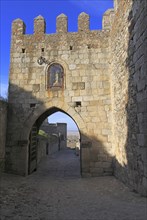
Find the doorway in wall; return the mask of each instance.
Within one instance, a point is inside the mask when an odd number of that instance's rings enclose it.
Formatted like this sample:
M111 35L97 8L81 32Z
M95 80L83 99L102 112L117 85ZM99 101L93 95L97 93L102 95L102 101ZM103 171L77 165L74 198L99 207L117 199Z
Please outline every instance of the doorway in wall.
M33 172L38 169L44 169L48 170L48 175L80 176L81 171L81 167L80 144L80 132L78 127L75 121L65 112L60 109L56 108L51 108L42 114L37 120L33 126L30 135L29 158L29 175Z

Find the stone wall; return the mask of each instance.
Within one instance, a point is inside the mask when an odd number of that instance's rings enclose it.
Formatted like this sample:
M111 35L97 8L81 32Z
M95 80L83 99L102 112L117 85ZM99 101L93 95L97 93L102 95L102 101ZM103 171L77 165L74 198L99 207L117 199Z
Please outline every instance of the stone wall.
M41 129L45 131L50 138L50 140L55 139L56 139L58 140L54 141L54 145L56 141L57 148L56 146L55 148L59 150L67 147L67 124L65 123L48 123L48 122L47 118L42 124L40 128ZM52 144L53 143L49 143L50 148ZM56 151L57 150L53 151L56 152ZM52 152L51 149L50 151Z
M147 117L147 49L147 30L146 26L147 22L147 2L139 0L135 1L130 0L126 1L117 1L117 9L115 12L114 21L111 32L111 49L112 47L111 74L112 78L111 82L112 94L113 124L113 136L114 134L113 146L115 149L115 165L114 167L115 175L134 190L139 191L142 195L147 195Z
M59 136L59 143L60 149L63 149L67 147L67 124L65 123L57 123L57 129Z
M48 146L48 139L39 135L38 134L38 138L36 139L38 139L37 150L37 164L39 164L44 157L48 154L48 148L47 150Z
M37 140L37 164L39 164L43 158L47 156L47 155L51 155L59 151L60 150L59 143L59 139L57 135L53 134L48 138L44 137L45 136L38 135Z
M37 121L41 122L47 117L58 110L67 114L73 118L79 128L81 135L81 141L90 144L83 144L84 147L81 156L81 161L85 161L82 167L82 174L91 176L108 175L112 175L112 166L113 150L111 142L112 133L111 128L111 105L109 59L110 59L109 34L109 23L108 14L104 14L103 30L89 31L89 16L84 13L80 13L78 20L78 32L72 33L67 31L67 17L63 14L57 17L57 33L53 34L45 34L45 21L43 17L39 16L34 20L34 34L30 35L25 35L25 26L22 20L18 19L13 22L12 27L11 56L9 93L9 101L10 109L8 115L9 119L8 124L7 156L6 158L7 170L21 174L23 168L27 173L27 159L28 145L21 146L21 152L17 144L19 140L26 140L25 143L27 142L32 125ZM50 87L49 83L51 80L49 73L51 65L59 63L63 68L62 83L61 87ZM19 173L18 169L21 162L17 159L23 157L25 162Z
M43 137L45 136L39 135L37 137L37 162L38 166L39 164L43 158L44 158L48 155L51 155L57 152L61 149L59 146L59 140L58 136L54 134L55 135L51 134L49 138Z
M0 100L0 172L4 171L5 157L5 150L6 136L7 120L7 103L4 101Z
M41 125L45 118L54 113L60 111L70 116L76 123L79 129L81 137L81 168L83 176L95 176L110 175L114 174L134 190L139 191L142 195L146 194L147 137L146 133L147 127L147 80L146 76L147 66L147 53L145 49L147 44L147 33L146 29L147 19L147 4L145 0L140 0L136 1L130 0L123 1L119 0L115 0L115 10L111 9L106 12L103 17L103 30L89 31L89 16L84 13L80 14L78 20L78 32L72 33L67 31L67 22L68 18L63 14L57 17L57 29L55 34L45 34L46 23L43 17L39 16L34 19L34 34L30 35L25 35L25 25L23 21L19 19L15 20L12 25L11 57L10 70L9 99L8 124L7 138L6 159L7 171L20 174L24 173L27 174L28 158L28 149L29 135L33 124ZM20 146L17 143L25 143ZM22 162L20 166L20 158Z
M60 145L59 147L60 142L59 144L59 139L57 135L53 134L50 136L50 139L48 147L48 154L51 155L59 151L60 149Z

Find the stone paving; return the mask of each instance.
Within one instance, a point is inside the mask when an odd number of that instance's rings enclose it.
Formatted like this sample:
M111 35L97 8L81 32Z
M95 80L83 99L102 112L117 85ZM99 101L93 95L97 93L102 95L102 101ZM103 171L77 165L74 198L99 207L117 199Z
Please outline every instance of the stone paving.
M2 174L0 184L0 219L5 220L9 219L14 220L90 220L145 220L147 217L147 199L131 191L114 177L104 177L82 178L80 176L80 168L79 157L75 155L74 150L65 150L44 158L37 171L31 175L26 177L23 177L10 174Z

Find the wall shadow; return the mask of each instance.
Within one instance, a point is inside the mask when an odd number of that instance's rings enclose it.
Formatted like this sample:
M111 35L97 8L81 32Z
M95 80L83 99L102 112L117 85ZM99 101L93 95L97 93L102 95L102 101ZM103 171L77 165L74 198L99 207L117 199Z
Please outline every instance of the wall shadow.
M80 124L77 118L82 121L80 126L78 126L81 134L81 164L83 176L94 176L111 175L113 174L135 191L139 192L145 196L146 190L146 166L147 162L146 155L147 138L146 134L147 126L146 120L147 116L147 80L146 76L147 66L147 56L145 51L146 45L146 38L147 34L146 29L146 22L145 22L147 10L146 1L133 1L132 7L128 16L129 28L125 30L129 36L127 48L128 48L126 61L125 59L126 71L129 72L127 101L125 102L123 106L126 111L127 137L125 147L121 142L117 149L121 151L120 146L125 151L126 157L126 164L122 165L115 155L110 154L111 150L108 146L104 146L101 139L93 135L94 132L87 128L85 123L80 114L75 111L73 107L69 106L63 102L66 106L65 111L62 105L58 105L61 101L55 96L56 104L51 104L48 108L47 103L52 103L52 99L50 97L46 98L35 98L39 96L40 88L38 84L34 84L34 91L32 90L32 85L29 85L31 88L29 92L13 84L10 84L9 92L8 121L6 156L6 171L23 175L27 175L28 169L28 157L29 135L32 127L36 121L38 127L44 119L50 114L54 113L58 109L69 115L77 124ZM120 124L118 129L122 129ZM140 24L138 19L143 23ZM122 112L119 112L121 117Z
M66 134L64 129L64 131L62 131L63 126L65 126L57 122L52 124L49 123L48 126L51 125L51 127L42 127L42 124L46 118L47 118L53 114L57 112L61 112L68 116L73 120L76 125L78 129L79 136L80 140L81 138L80 130L76 122L68 113L57 107L53 106L48 109L42 114L39 116L35 123L37 126L37 128L38 132L40 128L47 132L48 130L48 133L50 136L51 137L48 142L48 151L51 152L52 150L52 155L60 151L62 151L61 153L62 157L63 151L65 151L65 158L67 154L68 156L67 150L71 148L68 148L67 145L67 126L66 129ZM53 124L57 126L59 126L58 127L57 131L55 128L57 128L53 126ZM81 171L81 165L80 163L79 170L79 174ZM76 144L75 146L75 151L76 149ZM58 135L63 134L60 136ZM74 151L70 151L73 152L74 154ZM75 166L76 167L78 168L78 166ZM60 133L59 131L60 128ZM76 150L75 153L76 155ZM78 160L81 161L80 159ZM80 153L79 156L80 157ZM74 164L72 165L74 166ZM65 130L65 127L64 128Z
M95 176L112 175L112 157L107 151L105 146L103 146L102 142L94 136L87 134L89 133L83 125L84 122L81 121L81 126L78 121L75 120L76 113L80 119L79 115L74 109L68 108L67 113L64 109L54 105L48 108L45 101L36 98L32 91L27 91L13 84L9 84L9 96L8 103L9 101L8 112L8 117L6 153L6 159L5 168L6 172L18 174L27 176L28 172L29 145L30 140L29 138L32 127L36 122L38 129L44 120L44 119L50 115L60 110L62 112L66 114L74 120L79 130L81 138L81 151L80 156L81 164L82 176ZM51 100L49 97L49 103ZM71 111L73 114L72 116Z
M126 152L127 164L123 166L118 161L115 157L114 173L119 179L123 182L130 187L133 191L138 192L143 196L147 196L147 147L147 97L147 79L146 75L147 71L147 54L146 50L147 44L146 38L147 40L146 24L145 20L147 21L147 1L133 1L131 10L130 10L128 18L129 27L128 28L129 37L126 64L126 68L128 72L128 94L126 108L126 119L127 129L128 129L126 142L124 147Z

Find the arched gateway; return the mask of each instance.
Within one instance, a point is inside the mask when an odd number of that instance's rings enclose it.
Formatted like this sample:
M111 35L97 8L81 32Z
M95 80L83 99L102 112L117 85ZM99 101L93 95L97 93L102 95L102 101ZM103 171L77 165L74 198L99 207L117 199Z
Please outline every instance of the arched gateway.
M30 139L29 138L30 134L34 128L37 130L38 130L43 121L52 114L59 111L64 113L71 117L75 122L77 125L80 133L80 140L85 140L84 137L84 135L82 135L86 127L82 118L80 117L79 116L76 111L72 111L69 106L64 106L64 103L62 102L58 103L50 102L48 104L47 102L44 108L41 107L35 110L35 114L34 115L34 111L32 115L30 115L30 116L24 125L23 130L23 131L21 134L21 139L24 140L28 140L27 142L27 146L26 146L28 154L27 156L27 160L29 160L30 156L30 152L29 148L31 147ZM37 162L36 164L37 158L35 157L32 162L30 161L29 161L25 164L28 164L29 167L26 166L26 174L28 170L28 172L31 173L31 162L32 164L34 160L35 161L35 165L33 165L33 169L34 171L37 167ZM81 154L81 159L82 157L82 152ZM34 147L37 148L37 145ZM81 167L82 169L82 165L81 163ZM76 123L77 122L78 120L78 123ZM83 132L80 132L81 131Z
M12 29L11 61L10 66L9 100L8 123L6 154L6 171L24 175L28 175L28 160L29 136L32 128L35 123L39 124L48 116L58 110L62 111L67 114L75 121L79 128L81 136L81 161L82 175L95 176L112 174L112 159L113 155L112 146L111 115L110 73L109 66L109 49L108 15L112 13L109 11L103 21L108 19L104 24L104 29L101 31L89 31L89 16L84 13L80 14L79 19L78 33L73 33L67 32L67 17L63 14L57 17L57 33L49 35L45 33L45 20L41 15L34 19L34 35L25 35L25 26L22 20L18 19L13 22ZM105 30L105 23L108 25Z
M18 19L13 22L12 27L11 54L8 108L7 133L7 138L5 159L6 163L6 171L23 175L28 175L28 157L29 135L34 124L39 122L45 115L50 113L59 109L73 118L77 124L79 128L81 136L81 167L83 176L94 176L111 175L113 174L128 185L134 190L146 195L146 149L147 144L146 127L146 115L147 111L146 104L146 54L146 28L144 20L147 12L146 8L147 6L146 1L136 1L130 0L126 1L114 0L114 9L107 10L104 14L102 24L103 30L89 30L89 17L86 13L81 13L78 18L78 31L73 33L67 30L68 25L67 18L64 14L58 15L56 25L57 29L55 34L46 34L45 29L46 25L44 19L41 15L34 19L34 35L25 34L25 25L22 20Z

